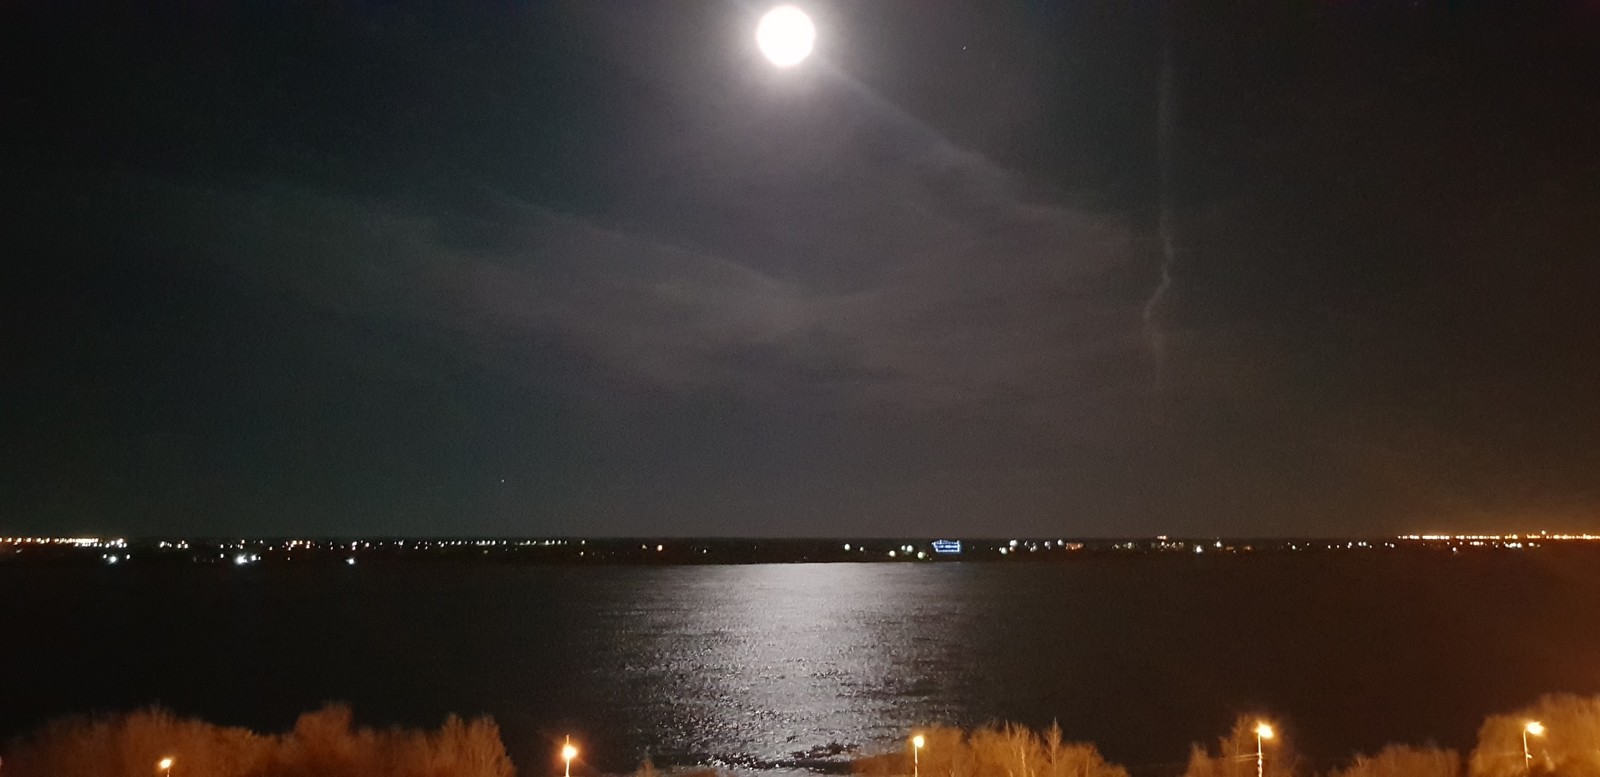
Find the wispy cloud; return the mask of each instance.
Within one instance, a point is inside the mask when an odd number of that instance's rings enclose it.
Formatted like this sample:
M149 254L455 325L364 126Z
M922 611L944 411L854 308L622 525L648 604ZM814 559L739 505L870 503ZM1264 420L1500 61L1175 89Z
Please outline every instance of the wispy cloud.
M671 390L718 388L776 401L797 393L849 403L976 414L1054 413L1101 390L1136 359L1137 302L1118 295L1113 279L1135 259L1136 240L1118 219L1028 200L1022 180L942 141L911 136L895 167L838 174L836 197L809 214L760 213L743 229L764 235L804 229L827 236L813 241L824 251L860 244L859 252L811 267L792 262L782 274L753 241L718 248L686 247L694 235L655 234L498 195L451 212L426 211L413 205L277 186L248 190L161 189L168 219L217 260L317 304L357 314L407 317L469 335L485 359L529 340L558 343L606 372ZM713 202L723 194L686 188L683 195Z

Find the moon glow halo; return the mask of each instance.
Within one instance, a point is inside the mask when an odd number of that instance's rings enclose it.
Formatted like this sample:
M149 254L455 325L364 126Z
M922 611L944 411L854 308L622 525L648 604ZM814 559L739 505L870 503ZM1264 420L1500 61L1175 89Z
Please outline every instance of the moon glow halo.
M765 57L775 66L785 68L798 64L811 54L815 43L816 29L810 18L801 9L786 5L773 8L762 17L756 29L756 43Z

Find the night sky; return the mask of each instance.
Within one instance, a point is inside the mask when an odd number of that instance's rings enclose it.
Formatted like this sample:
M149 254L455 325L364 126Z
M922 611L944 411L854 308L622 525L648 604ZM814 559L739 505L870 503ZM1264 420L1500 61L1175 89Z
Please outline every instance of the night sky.
M9 2L0 4L0 327L0 532L149 534L882 535L1375 534L1417 530L1600 530L1600 3L1186 1L1167 11L1151 0L802 0L819 27L816 55L792 70L772 67L753 45L761 3L671 0L406 4L318 2ZM1172 283L1142 320L1162 274L1164 210Z

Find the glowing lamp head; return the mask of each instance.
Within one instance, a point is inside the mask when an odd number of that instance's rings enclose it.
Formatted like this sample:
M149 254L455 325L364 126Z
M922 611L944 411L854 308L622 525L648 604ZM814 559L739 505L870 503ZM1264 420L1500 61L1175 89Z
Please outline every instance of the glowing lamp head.
M801 10L793 6L779 6L766 13L758 24L756 32L757 46L773 65L786 68L798 64L811 54L815 43L816 29L810 18Z
M578 748L569 742L564 744L561 751L561 755L564 761L570 762L578 755Z
M1255 729L1255 733L1262 739L1272 739L1275 733L1272 727L1268 724L1260 721Z
M170 770L174 763L174 759L170 757L166 757L157 762L157 768L163 771L170 771Z
M1543 735L1545 731L1545 728L1540 721L1530 721L1526 723L1525 728L1526 733L1537 736Z
M911 741L915 749L922 749L925 745L925 736L918 734L912 737Z

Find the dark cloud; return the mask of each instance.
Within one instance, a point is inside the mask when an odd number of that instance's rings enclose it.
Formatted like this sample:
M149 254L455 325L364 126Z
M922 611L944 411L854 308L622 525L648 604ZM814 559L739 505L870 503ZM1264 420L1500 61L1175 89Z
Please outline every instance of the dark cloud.
M764 67L748 42L750 10L734 5L545 3L442 11L395 5L154 10L136 19L13 6L7 33L61 42L31 59L5 105L23 120L6 158L18 282L5 320L20 353L0 506L29 526L94 530L694 533L1324 533L1483 526L1513 519L1581 523L1594 494L1593 293L1600 160L1586 138L1597 117L1582 17L1468 5L1250 7L1172 12L1122 4L819 4L820 59L792 72ZM1158 385L1140 310L1156 286L1156 86L1163 45L1172 45L1176 267L1158 315L1169 363Z

